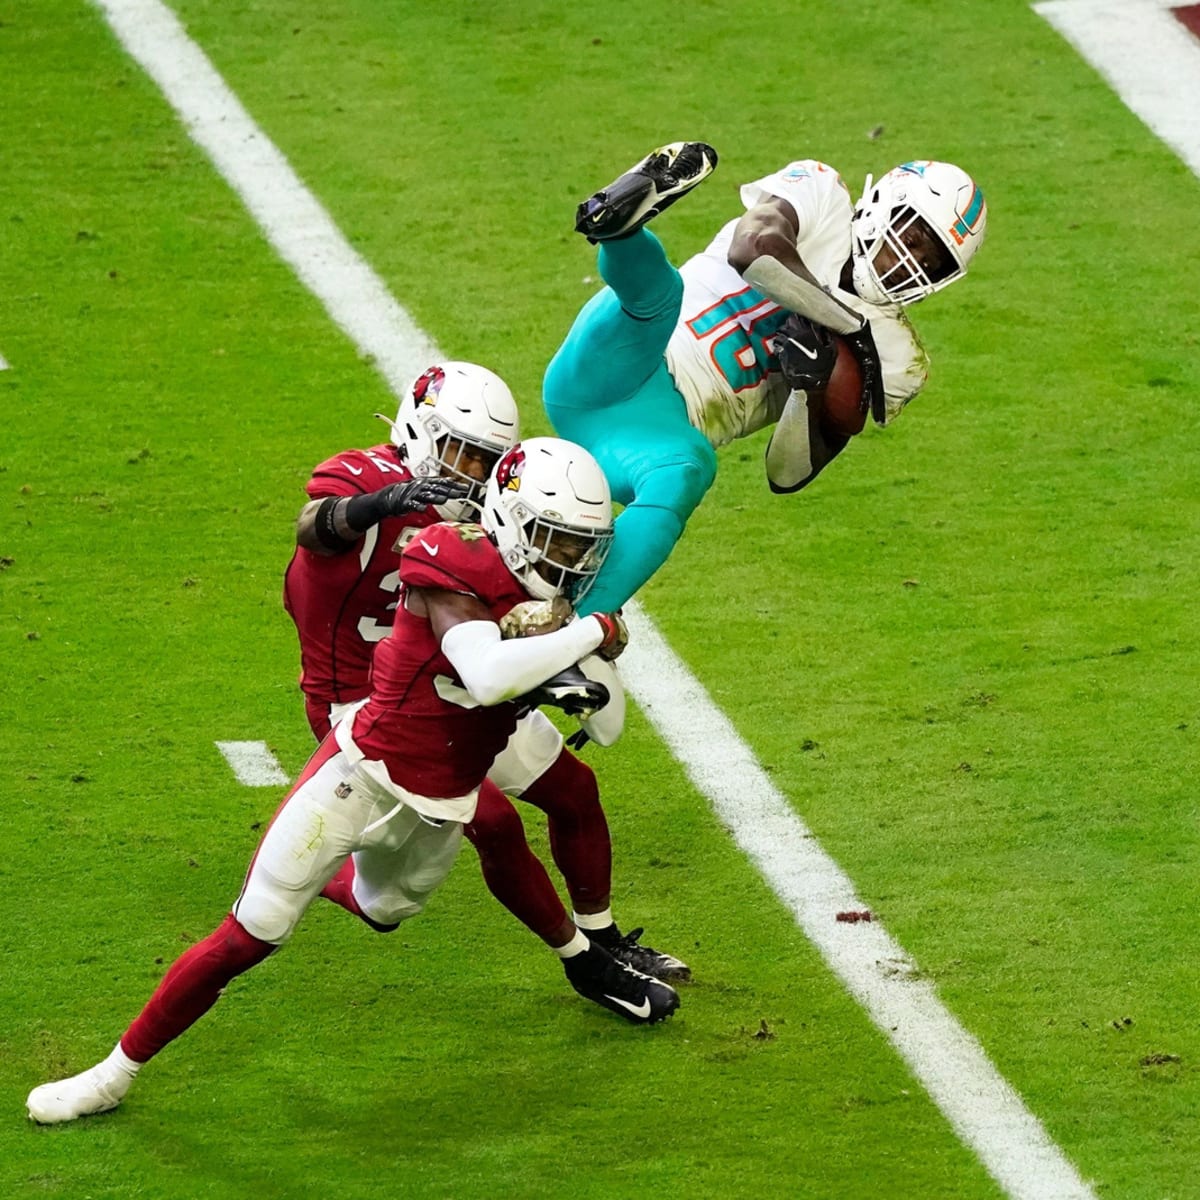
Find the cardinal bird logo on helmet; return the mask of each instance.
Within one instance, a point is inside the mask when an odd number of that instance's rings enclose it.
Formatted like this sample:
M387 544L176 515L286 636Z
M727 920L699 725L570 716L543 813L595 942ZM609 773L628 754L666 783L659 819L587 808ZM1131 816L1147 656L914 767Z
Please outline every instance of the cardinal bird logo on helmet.
M525 453L519 445L506 452L495 468L496 485L502 491L508 490L517 492L520 488L520 478L525 466Z
M439 365L430 368L417 379L413 386L413 399L416 404L436 405L439 394L446 380L445 372Z

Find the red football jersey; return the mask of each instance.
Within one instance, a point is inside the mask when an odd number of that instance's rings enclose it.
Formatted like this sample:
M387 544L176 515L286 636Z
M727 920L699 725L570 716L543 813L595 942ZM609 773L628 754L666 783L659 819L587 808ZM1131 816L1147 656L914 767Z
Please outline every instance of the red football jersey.
M401 603L391 636L379 643L374 655L371 698L353 717L352 738L366 758L383 761L392 780L419 795L436 798L462 797L479 786L515 728L519 706L512 702L486 707L476 705L443 652L427 619L414 616ZM474 595L483 602L497 622L516 604L529 599L481 527L473 524L437 524L423 530L404 547L399 571L404 587L430 587Z
M391 630L400 585L398 544L441 519L433 510L387 519L369 529L354 550L326 557L298 546L284 576L284 606L296 625L301 649L300 685L307 698L322 706L359 700L368 694L372 651ZM311 499L364 494L413 478L392 444L348 450L318 465L305 488Z

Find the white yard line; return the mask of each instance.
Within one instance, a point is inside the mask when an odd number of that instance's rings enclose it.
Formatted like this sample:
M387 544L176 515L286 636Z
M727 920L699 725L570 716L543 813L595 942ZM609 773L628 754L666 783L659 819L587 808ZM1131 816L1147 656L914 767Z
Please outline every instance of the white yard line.
M636 605L630 606L637 634L626 669L631 692L719 815L838 975L905 1059L964 1142L972 1148L1005 1192L1016 1200L1083 1200L1094 1195L974 1040L942 1005L930 983L909 978L913 964L877 922L844 925L834 920L838 910L863 908L848 878L820 848L729 723ZM172 15L156 0L95 0L124 45L158 83L191 133L253 213L266 235L362 352L372 355L396 392L439 354L356 253Z
M231 767L238 781L247 786L279 786L289 784L289 778L264 741L220 741L215 744Z
M0 354L0 371L6 370L10 369L10 365L4 357Z
M941 1003L931 983L912 977L916 965L878 921L846 923L835 920L838 913L858 913L867 908L840 867L822 848L761 767L730 722L640 609L632 622L630 645L621 660L622 674L632 694L721 819L837 975L903 1057L964 1142L971 1146L1009 1197L1066 1199L1093 1195L1014 1090L996 1070L978 1044Z
M1034 10L1055 27L1104 76L1125 104L1196 173L1200 176L1200 43L1169 11L1182 5L1160 0L1047 0L1033 5Z

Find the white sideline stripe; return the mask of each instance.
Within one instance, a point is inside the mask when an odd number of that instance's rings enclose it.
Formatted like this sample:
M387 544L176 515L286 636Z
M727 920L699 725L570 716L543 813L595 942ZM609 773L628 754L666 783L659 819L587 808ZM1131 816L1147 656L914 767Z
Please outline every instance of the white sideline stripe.
M1187 6L1178 0L1046 0L1031 7L1057 30L1104 76L1124 103L1196 173L1200 176L1200 42L1171 14L1171 8Z
M724 717L664 641L636 603L629 608L642 645L629 651L630 690L693 778L839 976L903 1056L955 1129L1013 1200L1091 1200L1093 1194L975 1042L941 1004L929 983L906 978L912 964L878 924L839 925L833 918L838 909L860 907L850 880L813 840ZM158 83L194 137L250 208L267 236L364 354L372 355L396 391L441 353L399 308L367 264L359 258L275 148L251 120L200 51L158 0L95 0L124 45ZM297 212L318 235L298 242L289 226Z
M899 1052L963 1141L974 1149L999 1185L1012 1197L1072 1200L1095 1196L1013 1089L1003 1078L973 1037L947 1012L929 981L911 977L916 965L879 922L840 923L835 914L866 909L848 877L824 850L771 781L729 721L640 610L632 614L630 645L621 660L622 674L632 694L715 811L837 975Z
M257 787L286 785L291 781L264 741L217 741L216 747L228 762L236 777L243 785Z

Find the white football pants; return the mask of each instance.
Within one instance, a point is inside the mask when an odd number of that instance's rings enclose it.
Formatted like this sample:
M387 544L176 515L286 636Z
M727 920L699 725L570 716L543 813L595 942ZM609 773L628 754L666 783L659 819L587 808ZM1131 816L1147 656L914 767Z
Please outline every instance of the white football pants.
M418 914L449 872L462 842L463 826L455 821L432 824L349 762L345 754L338 750L300 781L275 816L254 857L242 893L233 908L234 917L251 935L275 945L287 941L307 908L351 854L355 865L354 899L366 915L380 925L391 925Z

